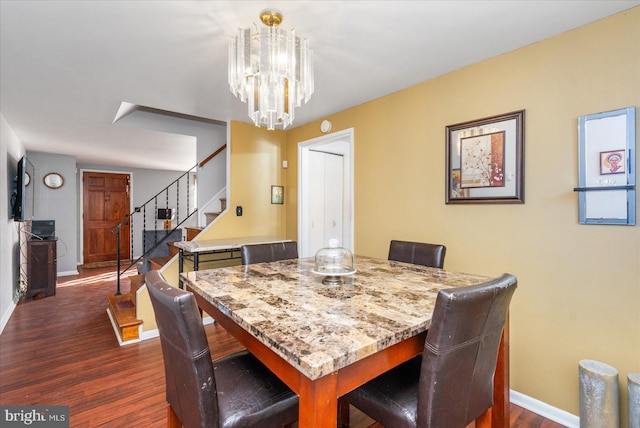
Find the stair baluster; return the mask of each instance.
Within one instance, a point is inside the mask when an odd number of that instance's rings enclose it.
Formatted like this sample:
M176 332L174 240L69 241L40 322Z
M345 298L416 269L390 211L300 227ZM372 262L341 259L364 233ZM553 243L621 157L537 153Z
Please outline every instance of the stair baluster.
M135 208L133 212L124 216L118 223L111 228L111 232L116 235L117 245L117 286L116 297L121 295L120 283L121 277L124 273L134 266L159 246L165 243L172 232L178 228L192 216L197 213L197 206L190 210L189 200L189 174L197 169L197 165L195 165L140 206ZM159 241L156 233L156 238L153 244L145 251L147 247L146 239L147 221L146 213L148 205L153 204L154 210L154 219L158 210L158 199L164 192L165 208L170 209L170 188L175 186L175 210L176 222L171 224L170 230ZM143 254L134 260L125 268L121 270L121 253L120 249L121 235L121 227L123 223L128 221L130 226L130 232L131 254L133 254L134 242L134 223L135 215L142 212L142 223L143 227L142 240L142 250ZM187 199L187 203L185 216L181 221L180 204L180 180L186 179Z

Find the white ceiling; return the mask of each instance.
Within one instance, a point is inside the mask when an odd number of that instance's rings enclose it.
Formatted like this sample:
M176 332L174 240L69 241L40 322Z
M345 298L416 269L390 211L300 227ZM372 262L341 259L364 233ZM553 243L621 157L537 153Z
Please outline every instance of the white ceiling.
M295 127L488 58L493 57L639 5L639 0L450 1L54 1L0 0L0 111L28 150L74 155L79 163L186 170L196 162L193 139L111 124L122 101L220 121L237 120L248 122L246 106L230 93L227 83L227 40L240 27L245 28L259 22L258 11L268 7L280 8L285 18L280 28L295 28L297 35L308 38L315 56L315 92L309 102L296 110Z

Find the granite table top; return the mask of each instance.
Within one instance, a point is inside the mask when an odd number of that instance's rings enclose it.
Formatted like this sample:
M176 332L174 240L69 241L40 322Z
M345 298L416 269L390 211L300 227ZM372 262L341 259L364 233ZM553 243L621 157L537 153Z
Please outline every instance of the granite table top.
M424 331L429 327L437 292L444 288L477 284L488 280L483 276L459 273L399 262L356 256L354 266L358 272L344 277L344 285L322 285L323 276L312 273L314 257L181 273L184 282L190 290L198 294L312 380L319 378Z
M207 240L189 241L179 241L175 242L175 246L179 248L192 253L197 252L202 252L238 249L243 245L260 244L286 242L290 241L289 239L285 239L273 237L264 237L246 237L228 238Z

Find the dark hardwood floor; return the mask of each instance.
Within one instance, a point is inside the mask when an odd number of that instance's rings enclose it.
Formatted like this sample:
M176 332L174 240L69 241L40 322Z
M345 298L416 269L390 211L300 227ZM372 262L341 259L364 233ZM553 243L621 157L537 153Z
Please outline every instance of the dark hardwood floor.
M106 312L108 295L116 290L115 267L106 268L82 269L79 276L58 278L57 295L18 304L0 337L0 404L5 405L70 405L70 427L166 427L165 383L161 350L158 337L135 344L119 347ZM214 358L242 348L237 342L220 327L210 324L206 329ZM511 409L511 427L558 428L562 426L512 404ZM357 428L380 427L360 412L352 412L352 426ZM128 279L121 282L123 292L128 291Z

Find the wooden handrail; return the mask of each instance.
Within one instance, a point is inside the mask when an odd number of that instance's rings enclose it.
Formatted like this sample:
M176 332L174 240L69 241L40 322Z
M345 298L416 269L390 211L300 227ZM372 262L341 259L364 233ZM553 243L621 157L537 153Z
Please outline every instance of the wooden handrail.
M225 144L219 148L205 159L197 165L201 168L207 163L211 160L221 152L225 149L226 149L227 145Z

